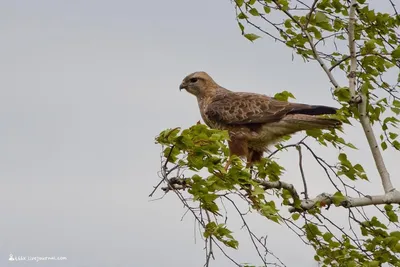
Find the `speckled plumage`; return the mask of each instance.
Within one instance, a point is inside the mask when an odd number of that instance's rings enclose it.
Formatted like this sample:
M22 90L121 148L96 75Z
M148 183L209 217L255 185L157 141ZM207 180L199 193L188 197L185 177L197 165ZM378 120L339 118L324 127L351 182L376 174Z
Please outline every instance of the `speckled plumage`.
M205 72L195 72L185 77L180 86L180 89L184 89L197 97L200 112L203 120L209 127L217 129L228 130L230 135L229 147L232 154L247 158L248 163L252 163L261 159L264 152L267 151L268 146L275 143L284 136L292 134L299 131L310 129L325 129L339 126L341 124L339 120L318 117L317 115L336 113L336 109L331 107L323 106L318 106L280 101L268 96L260 94L243 92L234 92L220 86Z

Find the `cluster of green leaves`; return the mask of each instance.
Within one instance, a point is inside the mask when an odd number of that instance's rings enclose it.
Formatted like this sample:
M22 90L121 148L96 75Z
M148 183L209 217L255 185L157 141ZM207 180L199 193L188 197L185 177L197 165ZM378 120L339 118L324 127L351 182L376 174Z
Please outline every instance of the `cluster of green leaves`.
M237 12L237 20L242 33L250 42L260 38L256 33L245 33L245 22L260 32L280 40L306 60L314 60L317 56L323 59L328 66L341 69L347 75L350 71L350 58L347 43L347 31L349 23L348 1L336 0L318 0L312 11L306 10L296 1L284 0L265 0L261 1L249 0L235 0ZM359 91L367 94L368 98L367 113L372 123L380 122L385 136L391 134L391 138L381 138L381 145L384 150L388 144L400 151L400 144L393 132L388 130L385 121L390 120L395 128L399 125L397 118L400 113L399 102L400 98L396 94L400 88L400 46L399 42L400 36L400 16L376 11L370 8L368 1L364 0L358 0L356 11L357 20L355 26L355 37L357 49L356 53L358 69L356 73ZM342 105L336 117L345 123L349 123L349 118L359 119L360 115L356 105L350 105L351 95L347 86L342 85L335 88L333 92L334 96ZM399 76L396 81L387 81L384 74L395 67ZM271 22L271 13L283 15L282 21ZM319 48L320 44L330 43L331 48ZM387 114L383 117L384 112L390 110L394 115ZM274 30L279 34L280 39L274 35ZM381 91L389 93L382 97ZM273 30L264 30L272 27Z
M253 32L248 32L247 25L283 43L307 61L321 58L330 70L338 69L347 75L350 71L350 58L348 48L347 31L349 24L348 1L340 0L320 0L310 9L298 8L300 1L282 0L234 0L237 12L237 21L243 36L252 42L261 37ZM170 129L162 132L157 138L157 143L164 146L164 156L169 162L194 171L194 175L188 178L189 192L201 208L218 216L220 211L217 200L230 193L245 188L252 207L265 217L275 222L279 222L278 210L274 201L266 199L265 188L252 178L249 170L244 168L242 161L238 158L232 157L231 167L227 172L223 165L227 160L229 152L226 143L229 137L227 132L209 129L204 125L198 124L186 130ZM400 79L400 17L376 11L370 8L366 0L358 0L355 29L357 69L356 73L357 91L367 95L367 115L373 124L380 123L382 132L380 136L382 150L386 150L389 144L395 149L400 150L397 130L400 120L400 99L398 94ZM400 232L390 232L384 224L375 217L360 224L360 230L365 239L356 242L347 235L337 236L308 221L303 228L307 238L316 250L315 260L326 266L379 266L384 263L400 266L396 253L400 253ZM351 119L360 120L359 108L352 101L352 96L347 85L338 85L333 92L333 96L342 105L334 117L349 125ZM238 243L226 225L210 221L204 229L204 237L214 237L227 246L237 248ZM323 146L330 144L337 148L347 147L353 149L357 148L338 135L339 130L325 131L311 130L306 133ZM367 176L361 164L353 164L343 152L338 155L338 174L352 180L359 179L367 180ZM285 169L274 160L266 158L255 167L259 178L277 182ZM276 195L282 198L282 205L298 205L289 190L275 190ZM385 212L390 222L397 223L399 218L391 205L385 205ZM334 205L342 205L347 198L340 192L336 192L332 199ZM284 101L294 97L290 92L285 91L275 95L276 99ZM391 81L384 75L390 70L398 70L397 80ZM313 209L307 212L311 215L318 215L325 203L320 203ZM272 22L272 13L280 13L284 18L278 22ZM210 173L207 177L200 176L198 172L205 169ZM292 220L300 219L300 213L293 213ZM275 35L269 29L277 30ZM321 48L327 42L329 46Z
M343 153L340 153L338 157L340 163L339 166L339 171L336 173L339 175L344 175L350 179L352 180L356 180L357 178L358 177L364 180L368 180L367 176L363 167L358 163L354 165L348 160L347 154Z
M362 235L366 238L363 244L366 250L370 252L373 258L373 262L380 263L373 266L381 266L382 263L389 263L394 266L400 266L400 261L398 258L398 253L400 253L400 231L388 231L388 227L384 224L381 223L377 217L372 217L372 219L361 223L360 227ZM398 222L398 218L397 214L393 210L393 205L386 205L385 209L390 221L393 222Z
M198 124L183 130L178 128L163 130L155 140L164 147L163 154L170 164L178 165L182 167L191 169L195 173L190 177L186 177L186 183L189 188L187 192L192 196L193 201L199 202L201 209L212 213L216 216L220 216L220 207L217 200L238 190L245 189L252 204L252 208L258 211L260 215L279 224L280 220L279 212L274 201L266 198L265 189L256 179L252 179L249 169L244 168L242 160L234 156L232 157L231 167L226 171L223 165L229 156L227 145L229 138L227 132L208 128L202 124ZM305 230L311 242L319 236L325 240L324 246L319 242L317 259L322 259L324 254L327 258L344 254L343 247L345 243L337 241L332 241L329 233L320 234L315 230L317 226L309 222ZM205 237L213 237L229 247L237 248L239 244L225 224L218 224L215 220L207 223L203 233ZM284 173L284 168L274 160L265 157L255 167L258 179L269 181L279 181L280 177ZM347 159L346 154L339 155L342 173L351 179L358 177L365 179L365 173L360 164L352 165ZM299 208L300 200L294 197L291 192L285 189L275 190L276 195L282 199L282 205L295 207ZM346 198L339 192L333 196L334 205L341 205ZM324 202L320 205L316 205L315 209L309 211L310 214L320 213L320 208L324 207ZM206 177L199 176L199 172L205 169L210 174ZM300 214L295 212L292 216L293 220L299 220ZM280 95L287 99L290 94L283 93ZM327 254L328 247L331 254Z
M198 124L183 130L179 128L163 130L156 138L156 143L162 145L164 158L171 164L178 165L183 168L188 168L195 173L190 177L186 177L185 182L189 188L187 192L192 196L193 201L200 203L201 209L213 213L216 217L220 215L220 208L216 201L220 198L238 190L245 190L251 203L253 208L268 219L278 223L279 219L278 211L274 201L266 199L265 194L265 190L262 185L251 177L250 170L244 166L243 161L239 158L235 156L231 156L231 163L230 168L226 171L223 165L228 159L229 151L227 145L229 137L227 132L208 128L206 125ZM211 222L207 224L204 234L206 237L213 236L226 245L235 248L239 245L233 237L230 230L223 225ZM263 159L256 167L260 178L272 181L277 181L284 170L276 161L269 159ZM282 192L289 206L289 199L293 204L293 200L288 192ZM202 177L198 173L205 169L209 172L207 177Z
M360 231L365 238L362 242L359 240L355 243L353 238L346 234L339 236L335 235L326 227L322 227L309 221L302 225L307 239L315 249L316 253L314 257L316 261L321 262L323 267L342 266L362 266L366 267L377 266L382 266L383 263L389 263L395 266L400 266L400 262L396 254L400 252L400 232L396 231L388 231L387 226L380 222L375 216L371 219L363 222L358 222ZM385 210L390 222L398 223L398 216L392 205L386 204ZM346 198L341 192L337 192L332 197L333 204L337 206L342 205ZM308 213L317 215L321 213L321 209L312 209ZM293 220L298 220L300 216L298 212L292 215ZM321 202L319 206L325 206Z
M348 147L352 149L358 149L351 143L345 141L342 137L338 136L337 131L341 131L341 129L337 130L338 129L333 129L329 131L323 131L320 129L315 129L313 130L307 130L306 132L308 136L312 137L320 144L324 146L328 146L328 143L332 145L336 148L342 148L342 146ZM295 96L291 93L285 90L274 95L274 98L281 101L289 101L289 98L295 99ZM329 117L335 118L343 122L349 123L348 119L349 115L344 113L346 109L342 109L338 111L338 114L332 115ZM290 136L284 139L284 141L290 140ZM276 147L279 148L280 144Z
M306 130L307 135L314 138L320 145L327 146L330 144L334 147L336 148L340 148L347 147L353 149L357 149L357 147L351 143L350 142L346 142L342 137L338 136L338 135L337 131L341 131L341 129L332 129L329 131L323 131L319 129L315 129L311 130Z
M306 237L310 242L316 251L315 260L322 263L322 267L335 266L361 266L366 267L381 266L385 263L389 263L394 266L400 266L400 261L397 256L400 251L400 232L396 231L388 232L388 228L375 217L370 220L359 223L360 230L365 239L363 242L352 242L351 237L345 234L339 237L328 231L322 231L322 228L313 223L306 223L303 227L306 233ZM392 209L392 205L386 205L385 210L391 214L391 222L397 222L397 215Z
M380 135L381 145L382 149L385 150L387 149L387 143L391 144L392 147L399 151L400 151L400 143L397 139L397 138L399 134L395 132L395 129L399 127L398 126L400 121L397 117L400 115L400 101L396 99L394 99L392 103L393 103L393 107L391 107L391 111L392 111L397 115L395 116L389 116L383 119L381 125L383 132L384 133ZM379 103L376 104L378 105L382 105L381 110L385 111L388 103L386 98L385 98Z
M222 166L229 156L227 144L229 137L225 131L211 129L201 123L184 130L178 128L165 130L156 138L156 142L164 147L163 154L170 164L190 169L195 172L191 177L187 178L188 192L192 197L193 201L200 203L200 208L219 217L221 211L217 200L241 189L245 189L252 204L252 208L258 211L261 215L270 220L279 223L280 217L274 201L266 198L265 189L256 179L252 179L250 171L243 166L243 162L238 157L232 157L231 167L227 172ZM375 218L371 220L363 222L360 229L363 235L369 238L358 247L346 234L339 238L328 231L323 232L318 225L307 221L303 228L307 238L316 251L315 259L327 266L380 266L375 263L386 262L398 264L395 253L399 252L399 235L395 232L388 232L386 227ZM205 238L213 237L225 245L232 248L238 248L239 244L226 224L220 224L215 221L209 221L205 226L203 234ZM263 158L261 162L255 165L258 179L278 182L285 169L275 161L269 158ZM361 178L366 179L365 173L360 164L352 165L345 154L339 154L340 169L339 174L344 175L351 179ZM299 199L294 199L292 194L287 189L275 190L277 196L282 199L282 205L298 207L300 203ZM398 222L398 216L391 205L386 205L385 210L390 222ZM342 193L338 192L333 195L332 200L334 205L341 206L347 199ZM319 215L326 203L319 203L314 209L307 211L311 215ZM199 176L199 172L205 169L210 174L206 177ZM291 218L295 221L301 217L301 213L294 213Z
M177 163L182 166L186 166L193 170L200 170L207 167L210 174L216 170L223 172L224 170L220 162L228 155L229 151L225 143L229 137L227 131L222 131L210 129L205 125L201 124L196 125L182 131L180 128L169 129L162 131L156 139L156 143L166 146L163 152L165 158L168 158L168 161L172 163ZM185 157L178 157L184 152Z
M233 248L237 249L239 244L238 241L233 238L232 233L224 224L218 224L212 221L207 224L204 231L203 235L206 239L207 238L211 236L217 237L216 238L227 246Z

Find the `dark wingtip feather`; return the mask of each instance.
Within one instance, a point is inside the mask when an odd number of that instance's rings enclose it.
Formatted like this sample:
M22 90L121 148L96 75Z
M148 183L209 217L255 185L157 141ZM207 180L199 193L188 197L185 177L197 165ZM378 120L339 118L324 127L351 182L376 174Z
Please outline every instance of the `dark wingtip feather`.
M289 114L295 114L314 115L319 115L332 114L336 114L337 109L333 107L312 105L314 106L310 106L310 108L305 108L292 110Z

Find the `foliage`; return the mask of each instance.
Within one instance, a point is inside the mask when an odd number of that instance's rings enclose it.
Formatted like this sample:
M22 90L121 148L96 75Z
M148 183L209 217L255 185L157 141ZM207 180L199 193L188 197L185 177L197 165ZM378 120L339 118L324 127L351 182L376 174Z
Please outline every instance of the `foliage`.
M243 223L264 266L268 266L267 261L260 250L264 250L274 257L276 266L285 266L280 259L270 252L261 238L256 236L246 222L246 213L237 206L239 202L247 203L250 210L271 221L288 227L316 251L314 259L323 266L381 266L385 263L391 266L400 266L400 233L398 229L398 200L385 202L384 209L375 206L378 216L367 216L363 209L353 204L354 195L366 201L372 198L358 190L351 183L369 180L363 165L351 158L345 151L358 148L347 141L342 129L329 131L315 130L306 132L306 137L296 143L287 144L291 140L288 136L283 143L277 144L276 149L251 169L246 168L242 160L234 155L229 169L224 169L230 155L227 146L228 132L211 129L201 123L186 129L175 128L162 131L156 139L156 143L161 145L163 150L162 179L169 185L162 189L166 192L174 191L202 227L206 244L206 266L213 255L212 244L216 245L223 250L219 244L238 250L240 246L224 215L225 203L229 203ZM306 62L316 61L322 67L333 87L331 93L341 106L335 117L346 125L362 123L368 140L375 138L374 134L365 128L362 120L367 117L370 124L379 129L378 139L380 143L378 147L371 147L371 151L400 150L399 130L400 98L398 92L400 81L400 17L390 1L394 14L374 10L369 1L318 0L307 3L291 0L235 0L236 18L242 35L252 42L262 40L261 35L268 37L286 46ZM309 153L324 171L335 189L332 194L323 194L312 200L302 199L294 186L282 180L285 169L274 156L295 148L299 155L299 166L302 170L302 153ZM347 231L326 216L324 211L332 205L347 209L349 220ZM329 163L312 149L305 139L338 152L338 160L333 164ZM296 97L288 91L276 93L275 98L285 101ZM349 39L354 37L355 51L349 50ZM305 199L307 197L306 178L302 172ZM349 79L349 85L339 84L338 79ZM305 201L314 201L312 206L304 205ZM350 16L355 10L355 20ZM242 265L231 259L238 267Z

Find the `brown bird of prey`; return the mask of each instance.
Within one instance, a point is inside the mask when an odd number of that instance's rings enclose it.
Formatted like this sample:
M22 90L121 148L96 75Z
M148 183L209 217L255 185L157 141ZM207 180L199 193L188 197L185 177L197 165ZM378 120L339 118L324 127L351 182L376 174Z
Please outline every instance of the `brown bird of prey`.
M211 128L229 131L230 140L228 142L231 157L233 154L247 159L247 166L250 166L261 159L264 152L268 151L268 146L277 142L283 137L303 130L314 129L327 129L340 126L341 122L335 119L317 116L319 115L336 113L336 109L332 107L317 105L312 105L280 101L262 94L243 92L234 92L224 88L219 85L205 72L194 72L183 79L180 85L180 90L184 89L188 92L196 96L202 119ZM226 170L231 162L227 162Z

